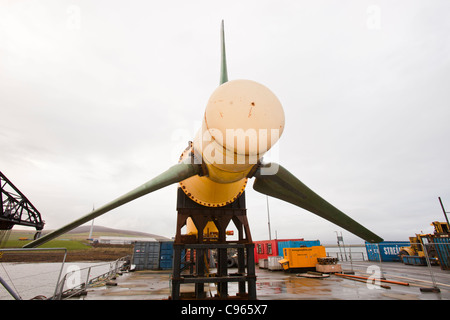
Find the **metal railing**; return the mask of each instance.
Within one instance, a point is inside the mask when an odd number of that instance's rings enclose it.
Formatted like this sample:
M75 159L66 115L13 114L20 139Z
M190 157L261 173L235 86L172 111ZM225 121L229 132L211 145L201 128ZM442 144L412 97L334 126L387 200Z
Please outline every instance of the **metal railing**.
M364 252L344 252L346 253L340 252L330 252L329 251L328 256L335 257L339 259L339 261L364 261L366 260Z
M341 261L367 261L367 250L365 245L361 244L355 245L356 244L346 245L341 244L335 245L329 244L325 244L326 251L328 256L337 258Z
M66 299L86 293L86 289L104 284L116 276L127 267L129 266L130 256L126 256L118 259L112 262L97 264L87 267L81 268L77 266L84 262L66 264L67 248L2 248L0 251L0 288L4 287L7 293L16 300L29 299L54 300ZM56 270L48 270L46 265L45 269L30 267L40 261L29 262L26 274L17 269L21 264L16 263L21 257L16 255L41 253L46 254L56 251L62 251L61 258L61 266ZM43 274L46 276L45 288L41 287L39 281ZM35 296L30 296L30 292L37 289L40 292ZM63 276L63 270L67 266L67 272ZM22 297L24 293L29 295L29 297ZM49 298L45 297L48 293L52 296ZM53 274L57 272L57 276L53 278ZM55 281L51 279L56 279L56 284Z
M114 278L129 266L130 256L126 256L111 262L102 264L83 268L77 268L76 266L70 271L66 273L58 283L56 287L54 296L50 299L57 300L67 299L80 296L85 295L88 288L96 287L101 285L105 285L109 281ZM109 267L108 271L104 272L105 267ZM103 270L95 272L93 271L99 269ZM83 282L82 279L86 279Z

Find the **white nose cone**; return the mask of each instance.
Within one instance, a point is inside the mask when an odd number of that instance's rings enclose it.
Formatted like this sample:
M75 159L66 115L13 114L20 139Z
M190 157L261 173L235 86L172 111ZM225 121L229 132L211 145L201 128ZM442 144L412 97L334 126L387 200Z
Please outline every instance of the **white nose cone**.
M283 132L285 120L283 108L275 95L266 87L253 81L245 80L233 80L223 84L214 91L207 104L202 125L195 138L191 148L186 149L182 156L183 160L190 152L194 152L206 167L207 175L203 176L194 176L179 183L187 196L196 202L204 206L221 207L233 202L244 192L250 172L255 166L263 155L267 151L275 144Z
M277 97L265 86L256 82L248 80L233 80L223 84L216 89L211 96L208 102L205 113L205 120L206 128L214 140L225 149L238 155L261 157L278 139L281 135L284 129L285 120L283 108Z

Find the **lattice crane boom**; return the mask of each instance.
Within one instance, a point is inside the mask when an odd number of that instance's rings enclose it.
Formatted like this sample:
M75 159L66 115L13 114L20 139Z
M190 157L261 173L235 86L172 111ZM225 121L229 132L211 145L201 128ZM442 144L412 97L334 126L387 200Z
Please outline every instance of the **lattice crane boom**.
M23 193L0 171L0 200L2 204L0 214L0 230L10 230L15 225L20 225L34 227L39 231L43 229L45 223L42 219L41 214Z

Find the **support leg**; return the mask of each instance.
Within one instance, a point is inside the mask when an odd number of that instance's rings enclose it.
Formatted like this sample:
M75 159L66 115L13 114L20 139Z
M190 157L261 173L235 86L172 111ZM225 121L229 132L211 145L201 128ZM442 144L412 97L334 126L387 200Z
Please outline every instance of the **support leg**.
M172 281L172 299L175 300L179 300L180 298L180 279L179 281L181 274L181 255L182 247L174 244L174 251Z
M198 277L204 277L205 275L205 262L204 249L197 249L196 252L196 273ZM195 295L198 299L202 299L205 298L204 285L204 283L196 283L195 286Z
M255 270L254 249L254 244L252 243L247 245L246 244L247 256L247 262L248 292L248 296L250 300L256 300L256 275Z

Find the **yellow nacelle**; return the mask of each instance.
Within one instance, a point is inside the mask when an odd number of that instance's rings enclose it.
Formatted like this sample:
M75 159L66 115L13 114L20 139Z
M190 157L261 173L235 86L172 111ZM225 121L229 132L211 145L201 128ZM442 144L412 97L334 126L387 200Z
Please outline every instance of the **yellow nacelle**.
M211 207L219 207L227 205L237 199L245 189L248 175L266 152L277 142L283 131L285 121L283 108L277 97L266 87L256 82L248 80L233 80L225 83L218 87L211 96L206 107L202 125L195 138L192 147L183 154L181 159L185 159L191 151L195 154L197 161L201 161L207 172L207 176L194 176L181 182L180 185L186 195L199 204Z

